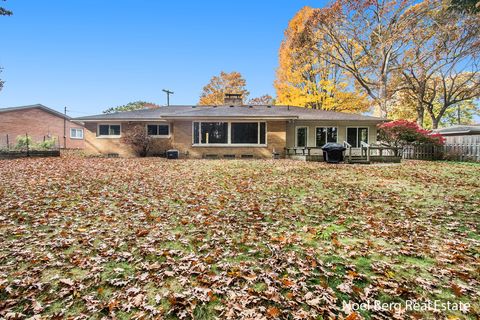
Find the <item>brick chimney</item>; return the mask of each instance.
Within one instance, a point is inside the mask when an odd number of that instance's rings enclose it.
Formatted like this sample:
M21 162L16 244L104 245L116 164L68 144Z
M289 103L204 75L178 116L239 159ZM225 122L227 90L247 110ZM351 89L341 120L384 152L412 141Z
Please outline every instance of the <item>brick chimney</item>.
M240 94L226 93L224 99L224 105L243 105L242 94Z

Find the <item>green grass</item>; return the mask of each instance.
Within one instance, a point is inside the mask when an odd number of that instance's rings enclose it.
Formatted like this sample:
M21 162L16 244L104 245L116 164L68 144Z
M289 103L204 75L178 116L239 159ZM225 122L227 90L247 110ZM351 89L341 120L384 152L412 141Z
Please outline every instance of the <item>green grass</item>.
M469 302L473 308L463 316L453 311L441 315L471 319L478 317L480 308L477 295L479 282L478 265L480 238L480 171L477 164L414 161L392 166L330 166L325 164L288 161L168 161L160 159L26 159L0 162L0 207L5 209L1 212L0 232L6 235L0 245L0 300L15 302L6 309L34 317L33 298L44 306L41 317L74 317L85 314L92 319L110 316L123 319L156 317L175 320L181 316L197 319L216 319L231 313L237 319L246 311L253 318L273 318L279 311L282 318L293 318L302 311L317 319L330 317L324 309L345 319L341 302L360 301L367 292L370 299L386 302L402 302L415 298ZM362 311L361 316L368 319L381 317L376 311ZM437 315L427 311L414 315L433 319ZM134 297L143 297L141 305L135 305ZM316 297L323 297L317 306Z

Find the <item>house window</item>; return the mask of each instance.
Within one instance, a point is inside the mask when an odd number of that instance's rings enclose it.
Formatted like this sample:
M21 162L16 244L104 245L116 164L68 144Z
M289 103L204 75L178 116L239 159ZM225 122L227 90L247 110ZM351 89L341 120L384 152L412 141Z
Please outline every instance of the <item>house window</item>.
M352 147L357 148L361 147L361 142L369 143L368 142L368 128L364 127L354 128L350 127L352 128L347 128L347 141Z
M200 123L198 122L194 122L193 125L193 143L195 144L199 144L199 137L200 129L199 131L200 125Z
M266 144L266 122L194 122L192 127L193 133L193 144L215 144L238 145L255 145Z
M299 147L306 147L307 145L307 138L308 134L307 127L297 127L296 130L296 146Z
M246 123L231 123L231 143L236 144L258 144L259 138L259 129L258 131L259 126L257 122L250 123L244 122Z
M97 136L114 137L119 137L120 135L121 130L119 129L121 128L119 124L113 125L107 124L103 124L98 126L98 132Z
M228 144L228 122L202 122L200 127L201 141L202 144Z
M316 130L316 146L319 147L323 146L324 144L332 142L335 143L337 142L337 128L335 127L317 127Z
M158 125L154 124L148 125L147 126L147 132L149 136L169 136L169 125L167 124L162 124Z
M260 144L266 144L266 123L264 122L260 122Z
M73 139L83 139L83 129L79 128L71 128L70 131L70 138Z

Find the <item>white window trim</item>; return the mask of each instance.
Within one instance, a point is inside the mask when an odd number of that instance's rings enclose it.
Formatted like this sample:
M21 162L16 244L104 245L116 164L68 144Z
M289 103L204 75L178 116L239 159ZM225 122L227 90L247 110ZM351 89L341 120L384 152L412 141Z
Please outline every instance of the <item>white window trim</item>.
M145 129L147 133L147 135L153 138L170 138L171 136L171 128L170 123L148 123L145 125ZM168 126L168 130L169 134L167 135L148 135L148 125L152 125L159 126L161 125L166 126L164 125Z
M70 128L70 139L83 140L84 138L84 132L83 128ZM72 130L74 130L78 132L78 131L81 132L81 137L76 137L78 136L74 137L72 135Z
M336 128L337 136L336 134L336 139L335 143L338 143L338 134L339 130L337 126L315 126L315 147L317 147L317 129L320 128L326 128L324 129L332 128ZM324 142L327 143L329 142Z
M307 126L296 126L295 129L295 147L298 148L305 148L309 146L309 127ZM299 147L298 144L298 129L300 129L301 128L306 128L306 137L305 146L303 147Z
M356 128L357 130L357 140L358 138L358 129L363 128L367 128L367 142L365 143L369 144L370 139L369 141L370 129L371 129L370 126L347 126L345 130L345 141L348 142L348 129L351 128ZM352 147L352 149L361 149L361 147L359 146L355 147Z
M117 139L121 137L122 129L122 124L120 123L98 123L97 126L97 136L95 137L102 139ZM109 125L107 126L115 125L119 125L120 127L120 135L100 135L100 128L99 130L100 125Z
M192 147L268 147L268 125L267 121L238 120L203 120L199 121L192 121ZM257 143L259 144L240 144L231 142L231 123L258 123L258 140L260 143L260 123L265 123L265 143L263 144ZM224 123L228 123L227 136L227 143L220 144L216 143L211 144L209 143L201 143L201 123L211 123L213 122ZM194 143L194 123L200 123L199 128L199 143Z

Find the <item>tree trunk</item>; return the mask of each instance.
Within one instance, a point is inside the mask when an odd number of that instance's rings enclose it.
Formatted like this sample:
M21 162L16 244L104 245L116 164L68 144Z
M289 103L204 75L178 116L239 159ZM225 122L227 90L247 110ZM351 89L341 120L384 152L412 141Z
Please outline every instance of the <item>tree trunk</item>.
M422 102L420 100L417 105L416 112L417 110L417 121L416 121L419 126L423 128L424 122L424 116L425 110Z
M380 91L380 116L384 118L387 118L388 116L387 105L387 78L385 74L382 74L382 81Z
M437 129L438 127L439 122L440 118L437 119L437 118L432 117L432 129Z
M386 111L386 102L385 100L380 98L381 99L376 99L374 107L374 116L382 117L383 118L387 118L388 115Z
M461 125L461 104L459 103L457 107L457 124L460 125Z

